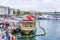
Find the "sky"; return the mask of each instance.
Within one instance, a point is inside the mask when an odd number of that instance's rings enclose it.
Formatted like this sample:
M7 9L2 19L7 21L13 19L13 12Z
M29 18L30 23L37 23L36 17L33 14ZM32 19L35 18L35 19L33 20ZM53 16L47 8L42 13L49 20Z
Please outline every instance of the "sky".
M9 6L9 7L18 9L23 10L32 10L45 9L59 9L60 7L60 0L0 0L0 5L5 6Z

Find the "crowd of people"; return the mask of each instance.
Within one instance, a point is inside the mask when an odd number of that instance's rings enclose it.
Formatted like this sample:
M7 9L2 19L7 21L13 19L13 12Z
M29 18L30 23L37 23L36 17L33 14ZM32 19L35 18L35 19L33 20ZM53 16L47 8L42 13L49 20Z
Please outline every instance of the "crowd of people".
M3 40L16 40L15 37L14 33L13 35L10 29L9 31L10 26L8 22L1 21L0 24L0 32L1 30L0 35L0 39Z

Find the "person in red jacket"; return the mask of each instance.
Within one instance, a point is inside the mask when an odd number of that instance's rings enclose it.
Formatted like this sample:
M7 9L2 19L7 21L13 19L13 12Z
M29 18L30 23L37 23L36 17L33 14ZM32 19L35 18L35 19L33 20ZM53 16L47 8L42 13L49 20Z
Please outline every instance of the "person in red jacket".
M5 23L5 28L8 29L9 25L9 23Z

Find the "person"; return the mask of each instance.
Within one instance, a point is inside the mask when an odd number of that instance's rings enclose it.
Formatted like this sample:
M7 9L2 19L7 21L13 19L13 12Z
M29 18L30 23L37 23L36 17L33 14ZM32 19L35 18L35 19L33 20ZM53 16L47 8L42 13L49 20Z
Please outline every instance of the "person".
M5 29L8 29L9 25L10 24L6 22L5 25Z
M14 22L12 22L12 30L14 30L14 26L15 26Z
M9 39L12 40L11 37L12 37L11 30L8 30L8 33L10 37Z
M7 31L2 35L2 39L6 40L10 40L10 36Z
M3 29L4 29L4 25L1 23L0 24L0 28Z

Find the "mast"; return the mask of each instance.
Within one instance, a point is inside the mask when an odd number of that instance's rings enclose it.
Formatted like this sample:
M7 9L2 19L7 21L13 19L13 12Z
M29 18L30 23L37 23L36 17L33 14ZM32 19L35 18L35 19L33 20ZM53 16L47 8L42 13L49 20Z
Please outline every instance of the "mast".
M57 17L56 16L57 16L56 12L56 8L55 10L55 17L57 21Z

